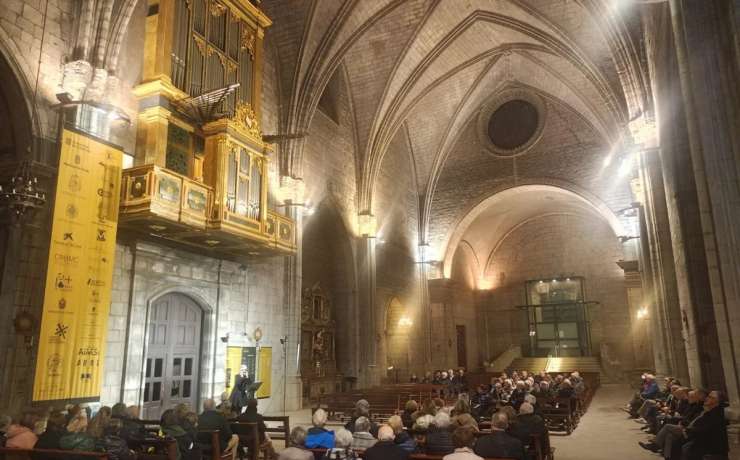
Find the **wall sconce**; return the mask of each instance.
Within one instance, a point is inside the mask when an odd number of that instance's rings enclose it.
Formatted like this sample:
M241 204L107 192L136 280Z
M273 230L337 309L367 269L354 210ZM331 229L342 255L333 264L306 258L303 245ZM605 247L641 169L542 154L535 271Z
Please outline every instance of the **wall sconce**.
M648 314L648 310L646 306L642 306L642 307L638 309L637 314L637 319L643 319L647 318Z
M410 317L409 317L405 315L399 319L398 326L401 327L409 327L413 326L413 322Z
M36 321L35 317L30 312L22 311L17 314L14 320L14 328L17 335L22 335L24 338L24 344L30 350L33 346L33 331L35 327Z
M256 328L253 335L255 342L259 343L263 336L263 333L260 327Z

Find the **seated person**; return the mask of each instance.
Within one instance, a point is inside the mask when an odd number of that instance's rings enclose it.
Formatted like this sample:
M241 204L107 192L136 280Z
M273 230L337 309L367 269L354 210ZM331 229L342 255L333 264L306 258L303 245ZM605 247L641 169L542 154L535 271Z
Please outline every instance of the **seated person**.
M415 440L404 428L401 417L394 415L388 419L388 424L393 430L395 438L393 442L403 449L410 453L416 450L417 445Z
M526 402L521 405L519 414L516 418L516 422L515 427L511 434L521 441L524 446L534 446L534 440L532 436L537 436L541 441L544 450L549 452L548 433L544 420L538 415L534 414L534 408L530 403ZM536 453L534 449L529 449L533 456Z
M407 401L403 412L401 416L404 426L408 429L412 429L415 419L414 414L418 411L419 407L418 402L412 400Z
M474 432L471 428L459 427L453 432L452 436L453 444L455 448L454 453L444 456L443 460L484 460L479 456L473 452L473 448L475 441L475 436Z
M61 449L60 442L61 437L67 433L66 428L66 416L59 411L52 411L47 419L46 430L39 436L35 446L38 449Z
M514 390L512 391L509 399L509 403L518 411L520 406L524 401L524 399L527 393L525 387L525 382L521 380L516 382Z
M67 425L66 429L67 433L61 436L59 442L61 449L68 450L91 451L95 449L95 439L87 433L88 425L87 412L80 409Z
M229 423L226 419L215 407L215 401L212 399L206 399L203 404L204 410L198 417L197 424L197 428L192 426L192 422L188 421L187 424L190 429L186 429L186 431L199 430L210 431L219 430L220 448L223 453L232 453L235 457L239 440L238 436L233 434Z
M679 449L685 440L683 434L686 427L697 417L702 413L704 409L703 405L707 395L706 391L702 389L698 389L689 392L688 397L689 405L682 419L676 424L664 424L653 441L645 443L640 441L638 444L645 449L654 452L663 452L665 458L671 458L674 442Z
M409 453L394 442L394 438L395 438L393 429L389 425L384 425L379 428L378 437L378 442L373 446L367 449L363 456L363 460L405 460L409 457Z
M435 416L431 426L427 432L426 439L425 453L430 454L445 455L453 452L454 448L452 441L450 429L451 421L449 416L445 411L440 411Z
M38 438L34 431L35 425L39 417L34 412L26 412L21 415L20 419L8 426L6 434L6 440L5 447L14 448L30 449L34 448Z
M276 454L272 444L272 442L266 430L266 426L262 415L258 413L258 400L254 398L247 400L245 412L237 418L238 421L243 422L257 423L260 440L259 439L260 449L266 458L274 458Z
M704 402L704 412L685 428L685 437L687 441L682 447L682 460L701 460L706 456L717 456L723 458L727 458L729 447L727 431L727 424L724 414L725 401L723 395L718 391L711 391Z
M161 431L164 436L176 439L181 460L199 460L201 457L201 450L196 441L196 435L184 429L180 424L177 416L174 410L170 409L164 411L161 417Z
M327 421L328 415L323 409L319 408L314 413L312 417L313 426L308 430L305 444L307 448L324 448L331 449L335 446L334 432L325 429L324 427ZM347 448L351 443L351 435L349 443L348 441Z
M303 427L298 426L293 428L290 433L287 443L290 444L278 455L278 460L314 460L314 454L305 448L305 441L307 433Z
M427 434L431 426L434 419L433 415L422 415L416 419L414 426L412 428L412 435L417 445L417 450L421 451L425 451Z
M519 439L506 433L509 423L507 415L502 412L498 412L493 415L492 420L491 434L482 437L477 440L474 450L475 454L485 458L498 458L500 457L521 460L525 458L524 447Z
M655 377L651 374L643 374L640 392L633 397L628 406L628 411L632 418L637 418L639 409L646 400L655 399L659 392L659 387L655 381Z
M133 460L136 456L128 447L126 440L120 437L120 431L123 425L121 420L116 418L107 418L103 429L102 436L95 439L95 444L96 450L106 452L109 460Z
M353 434L353 440L351 446L354 449L365 449L373 446L377 441L369 431L371 427L370 419L369 421L367 417L359 417L355 422L355 430Z
M355 422L358 418L362 417L366 417L370 421L370 406L367 400L361 399L356 402L355 409L353 413L351 420L345 425L345 429L353 433L355 432ZM374 437L377 433L378 427L375 423L371 421L371 427L369 431Z
M120 420L122 424L119 435L122 438L126 440L139 440L144 439L147 435L144 425L130 415L130 410L122 403L116 403L111 410L111 417Z
M357 454L352 450L351 446L353 438L351 432L345 428L341 428L334 434L332 439L334 446L327 451L323 457L323 460L353 460L358 458Z

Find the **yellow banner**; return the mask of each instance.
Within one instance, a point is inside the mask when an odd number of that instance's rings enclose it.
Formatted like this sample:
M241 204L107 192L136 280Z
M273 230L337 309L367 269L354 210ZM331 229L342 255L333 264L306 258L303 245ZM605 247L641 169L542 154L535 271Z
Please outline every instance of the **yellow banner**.
M122 150L65 128L62 138L42 320L34 383L33 400L38 401L99 397L102 382L101 368L103 361L109 311L121 181Z
M272 347L260 347L258 354L258 376L257 381L261 381L262 384L256 393L256 398L260 399L263 398L269 398L271 394L272 357Z

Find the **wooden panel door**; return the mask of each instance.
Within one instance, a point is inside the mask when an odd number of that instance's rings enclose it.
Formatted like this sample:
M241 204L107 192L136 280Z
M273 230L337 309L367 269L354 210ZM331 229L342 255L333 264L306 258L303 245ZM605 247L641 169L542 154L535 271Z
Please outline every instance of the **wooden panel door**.
M462 325L456 325L457 345L457 365L458 367L467 369L467 355L466 332L466 326Z
M179 294L170 294L163 297L153 304L149 315L147 356L145 362L142 418L147 419L158 419L163 411L181 403L187 403L193 410L197 410L198 397L200 338L202 315L200 307L187 297Z

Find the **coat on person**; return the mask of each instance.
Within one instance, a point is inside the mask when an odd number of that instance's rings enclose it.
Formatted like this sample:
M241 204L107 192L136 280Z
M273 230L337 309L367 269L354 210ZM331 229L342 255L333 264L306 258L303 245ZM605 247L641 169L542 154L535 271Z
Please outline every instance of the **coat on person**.
M6 447L28 449L33 449L38 439L36 434L30 428L20 425L14 424L9 426L8 430L6 433Z
M331 449L335 447L334 432L325 429L320 427L311 427L307 432L305 443L305 446L310 449L317 448L324 448Z
M502 431L494 431L489 435L483 436L477 440L474 450L475 454L485 458L494 458L501 457L521 460L525 458L525 454L522 442L517 438Z
M292 446L287 448L283 450L279 453L278 460L314 460L315 457L312 451L299 447Z
M84 432L71 432L61 436L59 442L60 448L64 450L91 451L95 450L95 439Z
M198 428L205 431L218 430L221 450L224 450L227 446L232 435L232 431L230 425L224 416L216 410L211 409L209 410L204 410L204 412L198 416Z
M410 454L392 441L380 441L366 450L363 456L363 460L407 460Z
M430 454L445 455L453 452L455 448L452 441L451 432L445 428L438 428L433 426L429 428L426 437L426 442L425 453Z
M702 460L705 455L727 456L729 449L727 430L727 423L725 419L723 407L717 406L703 413L694 420L686 429L686 433L687 442L683 447L683 455L682 460Z

